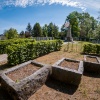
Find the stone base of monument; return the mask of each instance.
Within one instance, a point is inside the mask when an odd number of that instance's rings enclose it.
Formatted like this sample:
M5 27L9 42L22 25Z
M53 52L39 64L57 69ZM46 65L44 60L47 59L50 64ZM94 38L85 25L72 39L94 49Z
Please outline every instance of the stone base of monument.
M73 42L73 38L69 37L67 37L67 41L69 42Z
M83 72L83 61L74 60L66 58L64 58L60 60L55 63L52 67L52 78L53 78L60 81L71 84L75 85L79 85L79 83L80 83Z
M100 73L100 60L97 58L99 57L87 55L84 55L84 71L93 72Z
M34 61L29 61L27 62L26 62L15 67L9 69L5 71L1 74L1 84L4 89L10 94L13 99L14 100L26 100L35 92L44 84L50 75L51 73L51 69L52 69L49 65L45 65Z

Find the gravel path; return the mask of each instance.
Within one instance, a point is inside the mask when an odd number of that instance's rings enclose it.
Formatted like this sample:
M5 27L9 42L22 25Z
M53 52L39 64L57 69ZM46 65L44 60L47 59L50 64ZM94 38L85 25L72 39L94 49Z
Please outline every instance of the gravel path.
M7 54L4 54L0 55L0 63L3 62L7 61Z

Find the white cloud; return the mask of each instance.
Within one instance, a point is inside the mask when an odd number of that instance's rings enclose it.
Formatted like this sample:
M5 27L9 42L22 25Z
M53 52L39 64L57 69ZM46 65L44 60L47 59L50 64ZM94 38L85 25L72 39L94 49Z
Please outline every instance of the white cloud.
M35 4L42 4L42 5L46 4L46 3L51 5L52 4L59 4L73 7L80 8L83 10L86 10L88 8L99 9L100 7L99 8L100 4L100 0L0 0L0 5L1 7L6 6L13 6L11 5L16 6L25 7L34 5Z

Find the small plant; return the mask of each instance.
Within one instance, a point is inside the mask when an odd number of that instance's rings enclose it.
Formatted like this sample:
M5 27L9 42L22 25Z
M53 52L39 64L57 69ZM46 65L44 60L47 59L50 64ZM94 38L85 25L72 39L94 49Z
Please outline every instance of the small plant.
M97 89L93 92L97 92L96 93L100 94L100 88L98 86Z
M14 81L17 83L20 81L18 80Z

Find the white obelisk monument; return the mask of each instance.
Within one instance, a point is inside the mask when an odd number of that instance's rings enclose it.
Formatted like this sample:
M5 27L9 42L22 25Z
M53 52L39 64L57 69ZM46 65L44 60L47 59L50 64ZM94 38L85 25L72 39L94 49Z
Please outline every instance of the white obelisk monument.
M65 22L64 26L67 31L67 32L65 40L70 41L72 42L73 40L71 32L71 27L69 22Z

